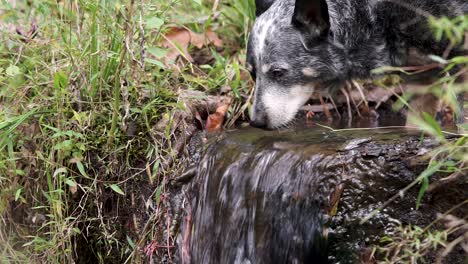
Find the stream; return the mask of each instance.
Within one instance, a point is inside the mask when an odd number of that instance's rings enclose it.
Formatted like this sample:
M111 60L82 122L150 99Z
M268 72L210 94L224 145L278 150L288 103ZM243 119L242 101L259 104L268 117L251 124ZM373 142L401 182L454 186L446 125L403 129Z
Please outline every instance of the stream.
M210 140L197 165L197 174L192 181L190 191L191 213L191 230L182 230L182 237L189 237L189 263L361 263L364 255L368 254L383 236L393 234L399 225L411 225L425 226L435 219L437 213L442 213L468 197L468 184L446 189L443 195L427 194L420 209L415 209L419 185L401 196L363 224L361 220L417 178L427 165L427 153L438 145L435 140L422 137L419 131L402 128L387 128L335 130L321 127L311 129L297 128L284 131L267 131L251 128L227 132ZM466 263L466 258L456 254L449 256L451 263ZM468 208L461 208L461 214L468 215Z

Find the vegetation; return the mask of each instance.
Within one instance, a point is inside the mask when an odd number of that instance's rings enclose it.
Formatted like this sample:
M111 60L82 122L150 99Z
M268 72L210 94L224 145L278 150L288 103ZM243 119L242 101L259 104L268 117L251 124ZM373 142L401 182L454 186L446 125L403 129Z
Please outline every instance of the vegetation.
M144 258L170 259L175 241L173 213L166 203L169 179L183 170L175 142L181 131L175 130L176 112L185 109L178 96L180 90L196 90L213 95L228 94L234 98L228 113L231 120L241 117L248 106L251 83L250 77L244 67L247 32L254 18L254 0L219 1L183 0L100 0L0 0L0 263L30 262L71 263L77 259L90 262L139 262ZM417 123L424 129L439 138L444 144L431 165L438 164L435 171L466 172L467 156L465 135L455 142L445 140L441 129L430 117ZM459 26L466 22L440 21L439 34L452 34L454 41L459 41ZM177 32L198 33L202 44L190 41L186 47L171 42ZM443 80L430 91L441 95L440 89L451 89L450 95L465 89L448 78ZM454 64L466 66L466 57L441 62L450 67ZM428 185L431 172L420 177L423 194ZM222 36L222 46L214 41L216 36ZM176 50L177 54L172 60L167 60ZM190 58L194 51L200 56ZM447 24L456 29L449 31ZM448 101L453 104L453 95Z
M413 226L409 225L405 226L401 225L394 235L382 237L382 244L374 248L376 254L383 263L418 263L425 260L430 262L435 259L435 263L444 263L444 258L457 246L467 242L466 216L461 219L449 214L459 208L468 206L468 196L464 201L448 209L430 224L424 227ZM429 163L427 167L414 182L387 201L382 206L368 216L363 222L368 220L379 210L400 197L404 196L405 192L417 185L420 186L416 207L419 208L427 191L433 191L444 187L444 185L459 181L464 181L468 171L468 140L466 132L468 128L466 123L457 125L459 134L448 132L436 121L434 117L426 113L420 115L410 115L411 123L416 125L426 134L421 136L429 135L435 138L440 142L440 146L429 152L427 156ZM440 99L443 104L451 108L456 116L464 115L462 111L468 107L460 108L460 101L457 96L462 95L468 91L468 82L459 82L460 76L466 76L468 69L468 56L455 57L449 60L435 56L431 56L433 61L444 67L442 71L445 75L436 82L424 89L419 91L420 94L431 94ZM460 45L468 40L465 35L468 30L468 16L461 16L453 19L445 18L428 18L437 40L445 38L449 40L448 51L456 45ZM417 109L411 109L410 99L416 95L411 92L407 92L399 96L399 102L393 106L397 110L404 106L408 107L412 111L416 113ZM391 69L400 71L406 74L413 74L402 69ZM447 138L448 135L456 136L456 140ZM437 257L434 257L434 252L438 252ZM441 227L441 222L446 225ZM416 73L421 69L415 69ZM434 231L434 225L438 227ZM389 69L380 69L384 71ZM440 179L443 174L444 178Z
M253 1L217 2L189 0L173 1L131 0L101 1L83 0L75 1L45 0L19 1L1 0L0 5L0 218L0 262L35 262L70 263L79 256L82 261L116 262L136 260L143 257L141 249L150 244L155 246L147 254L166 252L174 245L174 238L165 233L167 220L171 217L163 202L166 195L168 179L181 170L176 162L163 166L170 157L177 155L171 145L175 136L171 130L172 112L184 107L178 101L178 90L183 89L195 89L217 95L222 87L230 87L240 101L243 93L247 92L249 79L243 67L246 31L253 18ZM204 33L209 29L223 36L224 44L219 51L212 45L202 45L209 63L195 64L182 57L175 62L164 62L163 58L170 50L161 46L166 32L183 26L194 32ZM163 119L170 120L161 132L154 128Z

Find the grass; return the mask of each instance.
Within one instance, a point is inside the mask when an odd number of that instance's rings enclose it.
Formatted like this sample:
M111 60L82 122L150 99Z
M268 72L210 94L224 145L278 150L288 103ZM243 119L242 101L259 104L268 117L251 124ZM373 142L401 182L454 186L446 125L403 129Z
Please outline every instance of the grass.
M210 94L220 94L225 87L235 100L231 105L229 126L247 110L251 83L244 66L247 32L254 18L254 1L146 0L0 0L0 254L0 263L70 263L74 261L107 263L140 261L153 257L170 261L176 226L171 220L176 217L165 202L169 193L168 180L182 171L183 161L178 159L175 142L180 132L174 129L175 113L184 107L178 97L179 90L197 90ZM221 49L206 44L202 49L209 61L202 64L181 59L173 64L165 64L163 60L168 51L160 45L165 41L163 35L175 27L185 27L201 34L213 29L225 42ZM447 145L443 153L443 164L466 164L466 151L457 145ZM453 22L443 20L437 34L451 34L456 41L460 30L446 30L445 26ZM424 122L420 125L438 137L441 131L430 122ZM448 163L450 153L456 153L456 163ZM451 166L452 171L460 170L459 166Z
M248 78L239 77L246 72L242 67L245 55L240 47L245 44L247 25L253 21L253 1L220 2L214 11L213 2L184 0L176 1L123 0L112 1L100 0L59 1L53 0L9 1L1 0L0 8L0 137L0 245L0 263L30 262L70 263L77 259L86 262L137 262L145 257L141 249L152 243L173 246L173 237L165 232L166 222L169 213L162 202L167 194L167 180L181 170L177 160L168 167L162 166L169 157L176 154L172 147L174 136L169 121L164 133L157 133L154 127L162 119L171 119L173 112L182 107L178 102L178 89L195 89L216 95L222 86L232 87L239 96L248 90ZM177 71L166 66L153 54L163 40L162 34L175 26L184 26L201 33L210 27L220 35L225 35L225 47L220 51L210 46L204 47L215 60L213 64L202 66L183 61ZM165 248L156 247L153 253L164 254Z

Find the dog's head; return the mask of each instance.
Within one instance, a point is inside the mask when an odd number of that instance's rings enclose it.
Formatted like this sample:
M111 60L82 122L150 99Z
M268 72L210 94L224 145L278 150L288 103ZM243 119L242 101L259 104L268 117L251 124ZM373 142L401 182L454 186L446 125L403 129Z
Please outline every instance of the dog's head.
M289 124L294 118L300 107L306 103L313 92L326 93L331 84L337 80L340 70L340 64L333 46L329 41L330 23L327 4L325 0L256 0L258 15L249 38L247 50L247 67L256 81L254 101L251 113L251 124L256 127L277 128Z

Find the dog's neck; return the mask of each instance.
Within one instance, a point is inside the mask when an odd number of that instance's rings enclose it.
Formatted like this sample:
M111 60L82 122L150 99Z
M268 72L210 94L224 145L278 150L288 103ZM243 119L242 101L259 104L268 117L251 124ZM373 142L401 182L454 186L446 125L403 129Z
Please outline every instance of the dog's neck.
M377 1L361 0L342 0L340 1L329 1L329 12L331 25L329 38L331 58L336 60L335 64L339 61L345 62L342 71L344 79L366 79L371 77L371 71L379 67L391 65L398 66L404 63L404 54L396 54L395 51L389 52L396 43L389 43L387 38L382 37L385 33L383 28L381 28L380 23L376 23L378 12Z

